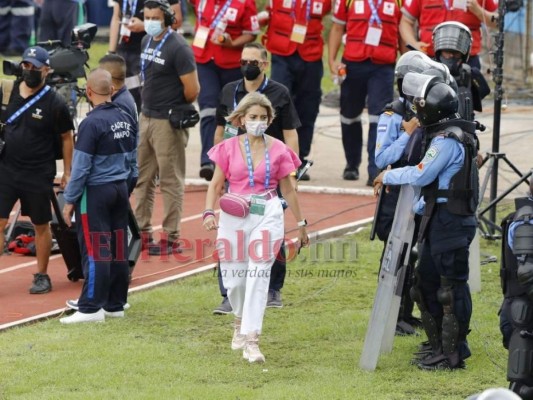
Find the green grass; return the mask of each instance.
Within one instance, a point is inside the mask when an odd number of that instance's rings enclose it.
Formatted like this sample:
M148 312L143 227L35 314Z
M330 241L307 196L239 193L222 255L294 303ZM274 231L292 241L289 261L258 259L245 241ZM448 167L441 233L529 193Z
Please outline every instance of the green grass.
M280 310L267 309L261 347L267 358L265 365L251 365L229 347L232 333L230 316L212 316L211 311L219 302L217 280L210 272L150 291L129 296L132 306L124 320L109 320L104 324L62 326L56 319L10 330L0 334L0 399L391 399L462 399L487 387L505 386L506 353L501 345L497 314L501 299L497 263L482 266L483 292L473 295L474 311L469 339L473 355L467 362L467 370L450 373L424 372L409 364L411 354L423 338L396 337L392 354L381 357L376 371L372 373L359 370L358 364L376 287L376 273L382 243L369 241L367 229L350 238L357 244L357 260L353 262L306 262L300 259L290 264L284 294L285 307ZM499 243L482 240L483 251L499 255ZM344 271L344 277L322 277L325 271Z

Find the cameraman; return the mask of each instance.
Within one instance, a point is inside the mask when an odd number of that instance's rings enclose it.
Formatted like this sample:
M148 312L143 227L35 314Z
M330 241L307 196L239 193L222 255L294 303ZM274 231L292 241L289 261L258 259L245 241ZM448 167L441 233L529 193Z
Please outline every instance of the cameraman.
M62 98L45 83L47 75L51 72L48 52L41 47L36 46L25 49L21 63L22 71L21 78L16 80L6 109L2 106L3 139L6 145L0 157L0 243L4 244L4 231L11 211L17 200L20 200L22 213L29 216L35 228L35 239L38 272L34 276L33 284L30 290L31 295L50 292L52 287L47 271L51 248L51 232L49 226L51 215L50 197L56 172L56 155L59 147L62 152L64 172L60 184L64 188L70 177L73 143L72 133L73 123L67 106Z

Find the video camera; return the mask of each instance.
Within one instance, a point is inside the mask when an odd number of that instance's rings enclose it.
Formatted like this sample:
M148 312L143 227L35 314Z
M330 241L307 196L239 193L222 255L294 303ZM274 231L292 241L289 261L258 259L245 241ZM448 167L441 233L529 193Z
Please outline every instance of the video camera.
M97 31L97 26L91 22L74 27L71 36L71 44L66 48L60 40L53 40L42 42L36 44L46 49L49 53L50 66L53 71L47 78L47 84L53 85L77 82L78 78L86 77L85 67L89 57L87 50L95 36ZM20 77L22 73L20 64L4 59L3 66L4 75L12 75Z

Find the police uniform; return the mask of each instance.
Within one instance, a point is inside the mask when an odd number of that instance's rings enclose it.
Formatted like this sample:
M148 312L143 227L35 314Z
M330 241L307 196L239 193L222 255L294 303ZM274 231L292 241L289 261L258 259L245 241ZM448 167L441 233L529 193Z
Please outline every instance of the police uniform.
M532 299L533 271L533 198L515 199L517 210L505 218L502 224L502 260L500 273L504 298L500 312L500 329L502 333L504 347L509 350L507 377L511 384L511 389L526 400L533 400L533 371L529 360L533 353L533 303Z
M369 117L369 130L367 143L369 184L379 172L374 160L377 124L379 116L385 105L393 100L394 65L396 61L398 49L398 25L400 17L400 9L395 1L383 1L375 2L371 0L352 1L348 0L336 0L332 19L334 23L345 26L346 40L342 61L346 66L346 76L341 86L341 121L342 139L346 160L344 179L354 180L359 178L359 166L361 162L363 138L361 114L367 104Z
M211 42L211 35L229 35L233 41L244 34L255 35L260 34L255 1L251 0L195 0L191 2L197 17L195 30L196 34L192 46L197 65L199 82L202 89L198 97L201 118L200 125L200 132L202 145L200 162L202 166L209 166L213 165L207 154L213 145L216 122L215 116L221 89L227 84L242 77L240 66L242 47L226 47ZM213 169L209 167L201 170L201 177L210 180Z
M464 360L471 355L466 341L472 309L470 291L467 283L469 271L468 261L469 245L475 234L476 224L475 211L477 207L478 195L477 168L475 164L476 149L474 124L457 118L458 98L452 88L433 77L424 87L414 80L417 90L427 91L415 100L417 115L430 141L423 159L418 165L394 169L384 173L383 185L395 185L408 184L421 187L421 197L415 207L416 213L423 214L419 229L419 262L415 274L415 283L412 289L413 298L420 308L423 325L433 351L417 365L424 370L464 368ZM406 74L403 87L405 92L405 84L410 74Z
M310 152L316 118L318 116L322 93L321 88L321 81L323 74L323 66L322 59L324 43L322 38L323 24L323 17L331 11L331 0L312 0L308 1L300 0L291 1L283 0L274 0L266 7L270 17L268 28L263 38L266 49L271 55L271 78L287 87L291 94L302 125L298 130L299 154L302 163ZM298 29L303 30L304 34L297 34Z
M94 108L80 124L74 155L71 179L64 193L66 203L75 204L78 235L85 278L81 295L78 301L79 311L85 314L94 314L102 308L110 312L122 311L127 298L129 272L127 239L128 211L129 200L127 182L135 171L136 132L133 130L136 124L133 118L114 103L104 103Z

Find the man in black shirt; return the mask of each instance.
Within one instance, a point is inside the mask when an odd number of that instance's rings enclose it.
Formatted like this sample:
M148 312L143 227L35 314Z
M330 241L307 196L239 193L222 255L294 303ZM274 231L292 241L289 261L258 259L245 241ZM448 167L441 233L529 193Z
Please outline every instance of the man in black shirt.
M244 46L241 57L241 69L244 79L228 83L222 90L220 97L220 103L216 115L217 124L214 140L216 144L226 138L242 133L238 128L232 126L225 119L233 110L244 96L250 92L258 91L266 96L271 102L276 114L274 119L265 133L285 142L297 155L299 153L297 128L301 126L299 118L288 89L283 85L268 78L265 73L268 66L268 54L264 47L255 41ZM272 267L267 307L282 308L282 303L280 290L283 286L286 272L285 252L282 246ZM222 303L214 310L214 314L226 314L231 312L231 306L227 298L220 274L219 275L219 285L223 299Z
M125 59L127 67L126 76L127 78L126 85L134 97L138 113L141 109L141 92L139 75L140 71L140 64L141 44L142 40L146 34L143 19L143 11L145 0L113 0L113 14L110 23L109 48L108 53L117 53ZM180 27L182 22L180 0L169 0L170 7L175 13L172 28L176 29Z
M20 200L22 215L28 215L34 225L38 272L34 276L33 286L29 289L31 294L48 293L52 287L47 271L51 248L51 233L49 225L52 216L51 212L50 197L56 172L56 154L59 147L62 151L64 170L61 182L62 188L66 185L70 177L73 143L72 135L73 123L65 102L55 91L45 84L45 80L50 71L48 51L35 45L25 50L21 64L23 70L22 79L16 81L6 110L2 110L3 133L5 147L0 157L0 243L5 243L4 231L11 211L17 200Z
M176 128L169 121L169 111L180 115L184 109L190 109L199 92L198 76L192 50L183 37L171 29L173 21L173 12L166 0L150 0L145 2L144 15L144 23L147 34L142 41L141 66L141 76L144 81L142 92L142 110L140 118L140 139L138 149L139 176L135 193L136 201L135 214L140 228L145 238L152 239L152 228L151 219L153 210L155 191L155 177L159 176L164 208L162 237L158 245L152 244L148 245L150 255L168 255L178 251L176 242L179 237L181 216L183 203L185 174L185 149L188 139L188 129Z

